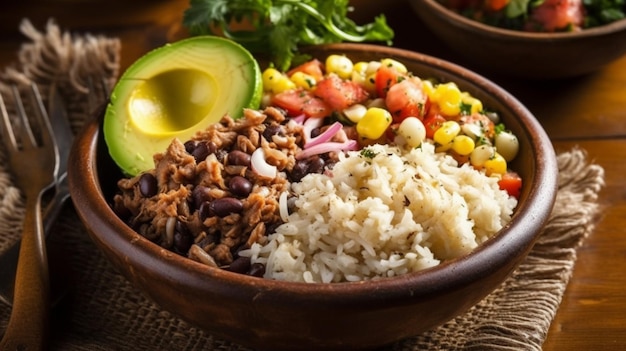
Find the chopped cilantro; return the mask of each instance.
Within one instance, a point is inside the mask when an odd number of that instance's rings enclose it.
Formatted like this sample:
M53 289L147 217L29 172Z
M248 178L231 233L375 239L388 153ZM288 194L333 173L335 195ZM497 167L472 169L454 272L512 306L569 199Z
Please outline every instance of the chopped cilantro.
M183 25L189 29L190 35L220 34L241 44L253 53L266 54L279 70L284 71L291 66L292 61L307 59L306 55L299 54L298 46L343 42L363 42L382 41L390 45L395 32L387 25L384 14L376 17L373 22L363 25L358 25L348 17L348 11L353 9L349 6L349 0L190 0L190 7L184 12ZM233 23L249 22L251 28L243 29L233 29Z
M366 158L372 159L378 154L369 148L365 148L361 150L360 155Z

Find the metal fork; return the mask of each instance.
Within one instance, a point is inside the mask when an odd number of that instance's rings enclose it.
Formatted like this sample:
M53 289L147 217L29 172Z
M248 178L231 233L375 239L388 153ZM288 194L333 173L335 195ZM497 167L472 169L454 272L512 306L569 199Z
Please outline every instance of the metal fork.
M47 255L43 230L41 208L42 194L54 185L56 170L58 166L58 152L44 106L36 86L32 85L30 89L37 111L35 120L39 125L40 137L36 138L31 127L18 89L14 85L13 90L17 112L20 118L18 124L11 121L2 97L0 97L0 104L2 135L15 181L24 193L26 198L26 208L15 285L15 297L9 323L0 343L0 350L42 350L48 333L49 300L49 277Z
M43 213L43 227L46 238L50 232L57 217L69 197L69 189L67 179L67 161L73 139L73 134L69 122L65 106L58 90L52 86L48 99L48 104L49 118L58 148L59 156L59 164L55 177L56 182L53 196L50 201L46 206ZM20 247L20 240L19 240L0 255L0 301L12 306L14 294L16 271ZM54 305L63 295L63 287L55 290L52 284L51 303Z

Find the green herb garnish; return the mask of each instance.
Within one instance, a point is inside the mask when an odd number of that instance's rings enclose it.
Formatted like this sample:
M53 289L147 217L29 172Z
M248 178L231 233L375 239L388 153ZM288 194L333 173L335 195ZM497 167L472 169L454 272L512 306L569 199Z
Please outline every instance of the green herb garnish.
M365 148L360 151L361 156L362 156L369 159L373 159L377 154L376 152L369 148Z
M377 16L371 24L359 25L347 17L349 0L190 0L190 7L184 12L183 23L189 30L191 35L220 34L241 44L253 53L266 54L277 68L284 71L291 66L292 61L306 59L298 52L299 46L344 42L367 42L382 41L390 45L395 32L387 25L384 15ZM251 28L234 29L232 24L247 22Z

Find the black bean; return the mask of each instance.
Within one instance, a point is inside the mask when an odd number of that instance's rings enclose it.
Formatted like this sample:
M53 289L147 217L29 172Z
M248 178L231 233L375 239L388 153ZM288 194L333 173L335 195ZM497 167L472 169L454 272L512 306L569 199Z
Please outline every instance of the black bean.
M216 199L210 203L211 212L219 217L225 217L232 213L241 213L243 210L243 203L239 200L235 198L229 197L223 197L225 198Z
M318 127L311 130L311 138L317 137L318 136L322 133L321 128Z
M251 262L249 257L241 257L236 258L226 269L229 271L237 273L244 274L248 272L251 268Z
M267 125L262 135L266 140L271 141L273 135L277 135L281 133L281 129L280 125L274 124L269 124L271 125Z
M174 251L184 256L187 253L193 242L193 238L191 233L188 228L184 223L179 220L177 220L175 227L174 237L173 244Z
M203 221L210 217L211 217L212 213L211 206L211 202L207 201L204 201L198 208L200 221Z
M315 156L316 157L312 157L309 159L309 163L307 169L307 173L322 173L324 169L325 163L325 162L322 158Z
M199 185L195 187L192 191L192 195L191 195L193 203L195 207L193 208L199 209L203 203L210 200L210 189L207 187Z
M292 182L298 182L307 174L308 164L307 160L298 160L295 164L290 173L289 172L289 177Z
M240 176L236 176L231 178L228 185L231 192L236 195L242 197L247 197L251 193L253 186L251 182L247 178Z
M232 165L249 166L251 157L250 155L242 151L238 150L232 150L228 155L228 164Z
M192 140L189 140L184 143L184 146L187 153L192 154L192 153L196 146L196 142Z
M145 173L140 176L139 182L139 186L140 192L144 197L148 198L153 196L158 193L158 185L156 177L150 173Z
M191 153L191 154L194 158L196 161L196 163L198 163L205 160L210 153L210 151L207 145L207 143L198 143L194 149Z
M265 268L266 268L264 264L260 263L257 262L257 263L252 264L250 268L247 273L249 275L257 277L263 277L263 276L265 273Z

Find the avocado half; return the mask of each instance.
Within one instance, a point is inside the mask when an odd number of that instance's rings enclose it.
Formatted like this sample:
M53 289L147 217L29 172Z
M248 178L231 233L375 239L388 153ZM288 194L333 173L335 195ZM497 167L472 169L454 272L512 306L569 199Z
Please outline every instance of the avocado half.
M103 131L109 154L126 175L133 176L154 167L153 155L165 151L175 137L184 142L197 132L218 121L227 114L234 118L242 117L244 108L259 108L262 92L262 80L259 65L248 50L228 39L212 36L199 36L185 39L152 50L133 63L123 74L112 91L110 102L105 112Z

